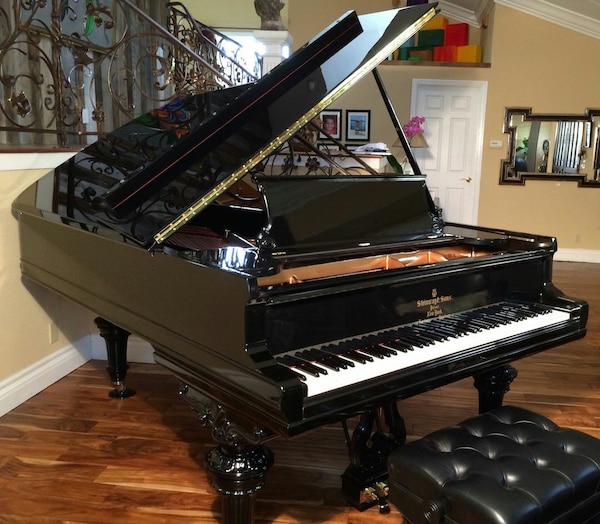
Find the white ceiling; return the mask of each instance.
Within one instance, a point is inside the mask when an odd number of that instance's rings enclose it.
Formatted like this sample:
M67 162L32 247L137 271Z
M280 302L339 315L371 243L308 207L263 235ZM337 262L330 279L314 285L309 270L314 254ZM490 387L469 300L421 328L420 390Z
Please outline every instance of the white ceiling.
M482 21L494 2L503 5L516 9L593 37L600 38L600 0L437 0L442 13L449 17L478 27L482 26Z

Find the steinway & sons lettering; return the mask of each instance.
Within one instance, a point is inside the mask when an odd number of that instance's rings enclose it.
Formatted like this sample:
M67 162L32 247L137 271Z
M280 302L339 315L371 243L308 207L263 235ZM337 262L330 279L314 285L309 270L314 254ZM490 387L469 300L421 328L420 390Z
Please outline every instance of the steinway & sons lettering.
M443 314L442 304L452 301L453 299L452 295L438 295L437 288L432 288L431 298L424 299L420 299L416 301L417 308L427 308L426 315L427 318L439 316Z

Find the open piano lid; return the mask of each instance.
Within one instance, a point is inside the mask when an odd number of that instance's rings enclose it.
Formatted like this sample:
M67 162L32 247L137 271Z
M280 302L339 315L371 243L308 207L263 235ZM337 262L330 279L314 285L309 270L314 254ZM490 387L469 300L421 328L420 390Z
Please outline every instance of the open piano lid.
M81 212L87 218L106 224L148 248L162 243L174 232L194 217L363 77L372 70L436 14L434 3L358 16L351 10L255 83L186 97L137 118L89 146L56 169L57 183L67 194L67 200L76 203L70 210L72 219Z

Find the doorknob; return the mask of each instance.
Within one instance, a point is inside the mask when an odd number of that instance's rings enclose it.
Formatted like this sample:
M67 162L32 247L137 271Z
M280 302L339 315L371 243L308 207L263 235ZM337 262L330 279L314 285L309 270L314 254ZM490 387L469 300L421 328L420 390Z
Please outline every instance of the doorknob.
M468 178L461 178L461 180L465 180L468 184L469 183L473 180L472 179L471 177L466 177Z

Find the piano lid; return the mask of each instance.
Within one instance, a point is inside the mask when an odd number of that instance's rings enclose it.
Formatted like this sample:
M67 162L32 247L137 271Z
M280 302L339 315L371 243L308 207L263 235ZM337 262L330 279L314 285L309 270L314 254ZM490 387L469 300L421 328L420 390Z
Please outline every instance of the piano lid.
M436 14L435 3L357 16L351 10L255 83L187 97L170 103L135 119L84 149L57 169L55 185L61 189L69 217L74 218L81 214L88 220L104 223L149 248L164 241L242 178L347 90L373 69Z

